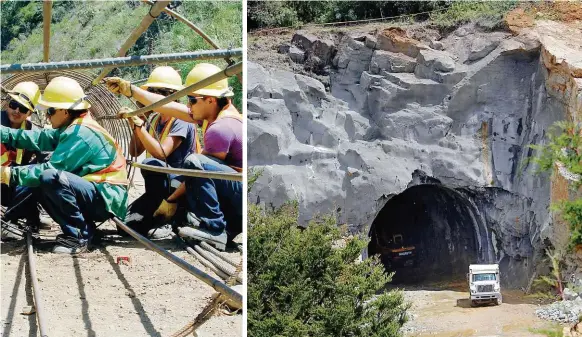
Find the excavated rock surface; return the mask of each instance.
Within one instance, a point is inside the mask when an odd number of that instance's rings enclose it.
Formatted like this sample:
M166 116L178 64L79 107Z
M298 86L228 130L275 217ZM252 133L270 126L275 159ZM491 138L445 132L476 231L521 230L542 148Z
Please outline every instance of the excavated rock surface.
M503 282L510 286L526 286L533 272L535 264L543 252L543 240L552 236L552 221L549 211L551 182L548 175L537 174L528 160L536 154L528 145L544 142L550 125L569 116L580 116L581 94L579 35L572 34L573 27L543 20L517 36L503 32L486 33L469 24L436 42L418 42L401 29L385 29L375 35L342 36L331 62L331 93L326 92L324 85L313 78L249 63L248 68L248 151L249 165L262 168L263 172L250 193L250 201L276 208L291 198L299 201L301 223L305 224L319 214L335 212L339 223L347 223L354 232L368 233L371 226L383 226L378 215L393 197L416 185L435 184L453 192L459 206L453 212L461 212L478 243L465 245L480 262L499 262L505 276ZM452 257L461 245L434 232L434 240L443 240ZM445 221L443 229L454 232L456 227ZM421 201L430 205L431 195ZM306 39L296 38L304 47ZM439 203L436 192L432 203Z

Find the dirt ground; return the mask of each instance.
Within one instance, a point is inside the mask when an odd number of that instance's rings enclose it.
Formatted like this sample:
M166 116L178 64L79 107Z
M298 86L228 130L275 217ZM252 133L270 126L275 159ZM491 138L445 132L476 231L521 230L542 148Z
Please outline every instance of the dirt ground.
M536 333L536 329L553 329L558 328L556 324L538 318L535 314L538 305L532 300L524 296L523 292L516 290L503 291L503 302L500 306L486 305L472 308L468 299L468 293L463 282L458 282L445 286L406 287L404 291L405 299L412 304L410 311L412 318L403 328L406 337L458 337L489 336L518 337L545 336Z
M154 252L148 250L131 238L123 238L114 234L115 228L111 223L106 223L102 232L105 236L89 253L74 257L58 255L42 251L37 252L37 272L42 293L49 336L117 336L121 337L150 336L169 336L191 321L206 305L214 292L212 288ZM1 248L0 337L39 336L35 315L22 315L23 307L33 304L30 279L27 274L27 257L23 253L25 246L23 241L1 243ZM231 315L222 310L198 329L198 336L242 336L242 313ZM220 279L170 239L156 242L166 249L214 277ZM133 200L143 189L143 179L136 173L135 188L130 192ZM130 256L131 264L117 264L117 257ZM225 254L239 262L242 254L232 251ZM40 234L58 234L58 226L54 223L52 231Z

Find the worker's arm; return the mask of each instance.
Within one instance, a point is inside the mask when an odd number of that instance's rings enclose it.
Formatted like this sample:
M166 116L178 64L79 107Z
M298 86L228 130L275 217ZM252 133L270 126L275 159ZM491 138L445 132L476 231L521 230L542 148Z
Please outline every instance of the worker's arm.
M231 129L219 123L213 123L207 130L204 139L204 148L202 154L216 158L224 161L227 156L231 146L231 144L234 140L235 136Z
M169 102L162 106L155 109L155 111L167 116L172 117L191 123L197 123L197 121L192 118L190 114L189 108L185 105L181 103L175 102ZM154 103L166 97L147 91L131 84L131 89L132 97L136 100L145 105L149 105Z
M95 139L97 136L94 132L83 126L77 126L67 129L61 133L58 143L54 150L49 162L31 165L19 166L12 167L10 181L10 185L20 185L34 187L39 185L39 178L43 171L49 169L53 169L71 172L79 172L80 168L92 159L95 153L89 143L100 143L104 141L103 139Z
M185 193L186 191L185 182L182 182L180 186L167 198L166 197L167 202L172 203L177 203Z
M41 129L29 130L13 129L1 125L0 134L1 143L6 144L15 148L33 151L53 151L56 147L59 141L59 138L61 134L61 130L57 129Z
M165 160L182 142L184 138L177 136L169 136L160 144L156 138L148 133L144 127L136 127L135 131L134 133L147 152L151 154L155 158L161 160Z
M205 148L202 152L203 155L209 156L225 161L226 157L228 153L226 152L208 152Z

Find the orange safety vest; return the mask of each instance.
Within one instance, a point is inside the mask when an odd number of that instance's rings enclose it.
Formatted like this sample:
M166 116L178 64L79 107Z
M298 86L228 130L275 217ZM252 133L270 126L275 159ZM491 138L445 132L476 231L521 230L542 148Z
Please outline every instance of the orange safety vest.
M83 178L88 181L97 183L104 182L119 185L130 185L127 176L126 161L119 146L113 137L99 124L93 119L89 113L81 115L81 117L74 120L69 127L76 125L81 125L100 133L116 150L116 157L110 165L102 170L85 175Z
M175 120L173 116L166 124L162 130L162 134L159 140L160 145L166 139ZM157 125L160 119L160 115L159 113L153 117L150 127L149 132L151 136L155 137L154 133L157 127ZM196 153L201 153L201 148L197 133L195 127L194 133L195 137L196 149L195 148ZM152 157L150 153L146 151L146 157L148 158Z
M14 160L14 151L8 151L4 145L2 147L2 154L0 157L0 165L3 166L10 166L12 161ZM22 164L22 160L24 151L24 149L17 149L16 152L16 157L15 161L18 165ZM22 130L26 130L26 120L22 122L20 129Z
M229 104L221 111L220 111L215 121L214 122L209 124L207 120L203 120L202 132L204 136L205 136L207 128L215 122L220 119L225 118L231 118L236 119L242 122L242 114L239 113L233 105ZM238 172L242 172L242 168L234 166L229 166L234 169Z

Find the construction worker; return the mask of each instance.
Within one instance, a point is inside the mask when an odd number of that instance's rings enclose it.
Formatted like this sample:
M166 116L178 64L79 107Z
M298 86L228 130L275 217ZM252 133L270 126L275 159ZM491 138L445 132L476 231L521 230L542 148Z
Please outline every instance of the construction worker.
M176 168L181 168L187 156L198 151L199 145L196 128L193 124L165 115L154 113L148 117L148 123L136 116L128 119L133 132L130 144L130 154L137 157L145 151L147 158L141 162L144 164L158 166L168 166ZM145 182L145 193L128 207L128 213L126 217L126 224L142 234L148 234L151 238L158 239L171 236L172 232L171 226L159 226L153 218L153 213L162 200L170 195L171 183L176 188L184 181L183 177L175 175L168 175L142 169L141 173ZM172 68L167 66L162 66L154 69L145 84L139 88L152 93L167 96L183 88L180 74Z
M114 215L123 219L126 213L128 184L125 158L115 141L91 116L88 110L91 106L78 82L68 77L55 77L47 86L38 103L48 108L46 112L53 129L46 129L22 131L2 126L1 133L1 142L19 148L36 151L54 151L49 162L25 166L12 167L2 166L0 173L0 182L9 186L26 186L34 189L34 194L47 212L61 227L63 234L58 236L53 252L58 253L76 254L86 251L95 229L94 221L104 221Z
M242 116L231 103L233 92L228 86L228 81L224 79L197 90L188 95L188 106L174 101L156 109L158 113L193 123L201 124L204 136L204 146L201 154L191 154L186 160L183 167L189 169L223 172L236 172L242 170ZM170 219L176 214L179 199L186 193L187 207L187 227L180 228L180 235L197 240L207 241L219 249L224 250L228 239L233 237L242 231L242 184L239 182L217 179L187 177L184 184L162 202L154 214ZM144 104L148 105L160 100L163 96L138 88L127 81L115 77L104 79L110 91L131 97ZM187 76L186 86L196 83L219 72L221 69L211 64L202 63L196 65Z
M37 84L33 82L20 82L12 90L6 91L10 98L5 110L1 110L1 125L10 128L18 130L30 130L34 127L28 119L36 109L40 95L40 91ZM25 218L28 226L37 229L40 227L40 215L36 203L31 203L32 199L27 197L30 193L29 188L24 186L13 186L1 185L1 204L9 210L5 217L5 221L15 221L19 219ZM1 166L18 166L30 164L35 157L41 154L37 152L16 148L7 144L2 143ZM17 239L18 237L7 231L2 231L3 239Z

